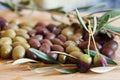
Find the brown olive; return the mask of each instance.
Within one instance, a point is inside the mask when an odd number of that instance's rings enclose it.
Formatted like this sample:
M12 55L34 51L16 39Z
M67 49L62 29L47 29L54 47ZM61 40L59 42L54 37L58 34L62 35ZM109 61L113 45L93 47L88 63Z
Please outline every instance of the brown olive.
M25 55L25 51L24 47L20 46L17 46L13 49L12 54L12 59L17 60L15 59L23 58Z
M39 42L42 44L46 43L49 44L51 47L53 45L51 41L47 39L44 39Z
M68 53L72 53L70 52L76 51L80 52L81 50L76 46L69 46L67 47L66 48L66 52Z
M51 40L53 44L56 44L64 46L64 44L60 39L56 38Z
M11 56L12 46L11 46L7 44L8 45L3 45L0 50L0 56L3 58L10 58Z
M73 41L78 44L80 43L80 37L79 37L75 35L68 37L68 41L69 40Z
M49 53L51 50L51 48L49 44L45 43L41 45L39 49L41 51L45 53Z
M43 39L43 35L36 35L30 38L37 39L39 41L41 41Z
M49 39L50 40L55 38L57 36L55 34L51 33L47 33L45 37L45 39Z
M41 45L39 41L37 39L33 39L31 38L28 43L29 43L31 47L35 48L39 48Z
M76 46L77 44L73 41L69 40L65 42L65 45L66 47L71 46Z
M64 52L64 48L60 45L54 44L56 45L51 46L51 48L53 51L57 51Z
M62 34L61 34L57 36L57 38L64 42L67 41L67 37Z

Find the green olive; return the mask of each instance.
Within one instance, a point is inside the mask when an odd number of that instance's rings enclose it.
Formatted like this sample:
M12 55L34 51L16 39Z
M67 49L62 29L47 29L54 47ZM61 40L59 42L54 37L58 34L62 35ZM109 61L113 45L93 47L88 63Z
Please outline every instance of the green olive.
M11 29L8 29L7 31L6 29L2 35L2 37L7 37L14 38L16 35L15 31Z
M24 38L19 36L15 36L17 37L13 38L13 41L16 42L22 42L27 43L27 40Z
M16 36L20 36L26 39L29 39L31 37L26 33L16 33Z
M22 46L26 49L30 48L30 45L28 43L20 42L16 42L12 43L12 46L13 48L20 45L21 46Z
M65 63L66 61L66 57L68 56L64 55L59 55L58 57L58 61L62 62L60 63Z
M68 46L66 49L67 54L68 53L71 53L73 51L80 51L80 49L76 46Z
M19 28L18 25L17 25L13 23L10 24L6 27L5 28L6 30L9 29L17 30Z
M31 31L33 29L31 27L27 26L21 26L21 29L23 29L27 31Z
M3 45L8 44L12 44L12 39L8 37L2 37L0 40L0 46Z
M13 49L12 54L12 59L17 60L15 59L23 58L25 55L25 48L22 46L17 46Z
M11 46L7 44L8 45L3 45L0 50L0 54L1 58L10 58L11 56L12 46Z
M65 42L65 45L66 47L71 46L76 46L77 44L73 41L69 40Z
M74 27L67 27L63 29L61 33L66 36L69 37L67 36L72 36L74 33Z

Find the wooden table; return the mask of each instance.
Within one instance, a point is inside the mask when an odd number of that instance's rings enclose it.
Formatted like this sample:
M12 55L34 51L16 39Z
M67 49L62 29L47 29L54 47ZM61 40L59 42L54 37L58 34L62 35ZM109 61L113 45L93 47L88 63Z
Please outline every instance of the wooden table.
M51 74L38 74L31 70L30 71L27 64L23 65L15 65L7 64L3 64L3 60L1 63L0 61L0 80L120 80L120 68L115 69L107 73L102 74L98 74L90 72L86 73L82 73L66 74L61 74L56 72ZM21 13L25 15L21 17L19 17L15 14L9 11L6 11L0 10L0 16L1 16L7 19L8 21L12 19L21 19L23 21L28 21L28 22L30 21L35 22L42 21L47 23L51 23L55 22L51 20L50 17L50 13L44 12L36 12L31 15L31 17L28 17L29 11L24 11ZM116 55L115 62L116 60L119 65L120 61L120 51L119 53L120 48L120 46L116 53L117 57ZM115 22L111 24L119 26L120 24L120 20L118 20ZM119 38L116 38L116 39L120 45L120 41Z

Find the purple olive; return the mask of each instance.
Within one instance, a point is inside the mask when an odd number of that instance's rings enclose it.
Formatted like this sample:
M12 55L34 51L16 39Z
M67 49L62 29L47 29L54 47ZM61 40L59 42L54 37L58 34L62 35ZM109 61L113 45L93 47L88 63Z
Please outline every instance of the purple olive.
M3 30L5 26L6 27L8 24L8 23L4 18L0 17L0 30Z

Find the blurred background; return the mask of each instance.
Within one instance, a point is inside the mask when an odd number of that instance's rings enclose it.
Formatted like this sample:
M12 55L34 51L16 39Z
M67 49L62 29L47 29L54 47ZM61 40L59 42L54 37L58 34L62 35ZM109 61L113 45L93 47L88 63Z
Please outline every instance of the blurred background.
M114 8L120 8L120 0L0 0L1 5L0 3L0 9L6 9L6 5L2 4L7 2L7 4L10 4L11 2L15 4L15 6L17 2L17 5L22 3L22 7L24 7L25 3L26 5L30 2L34 3L34 5L38 7L40 9L45 10L57 8L63 7L61 8L65 11L71 11L75 9L76 8L78 8L80 10L89 10L89 7L92 6L97 6L98 8L97 10L109 9ZM23 4L24 2L24 6ZM15 7L14 5L13 7Z

